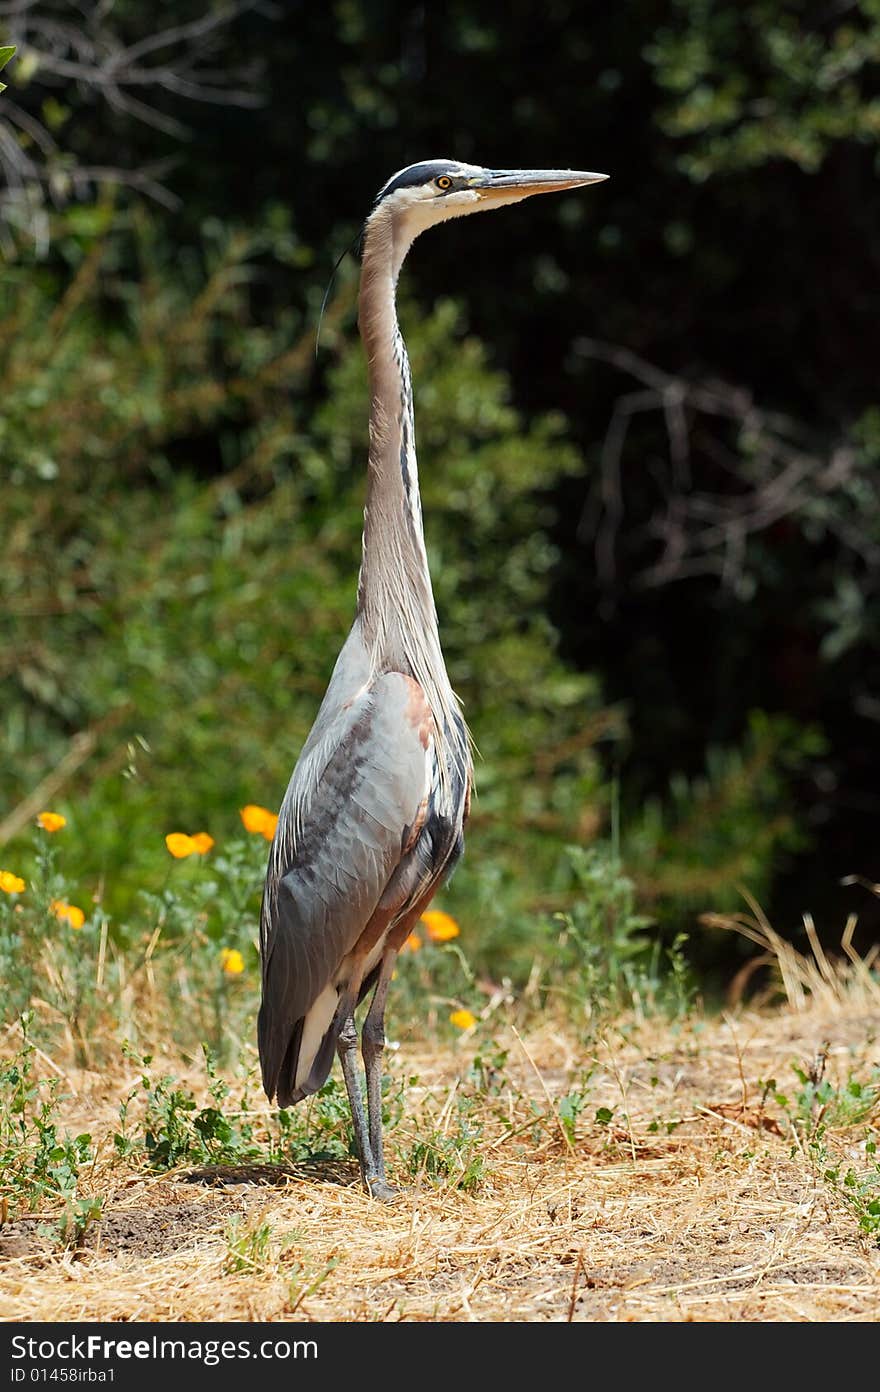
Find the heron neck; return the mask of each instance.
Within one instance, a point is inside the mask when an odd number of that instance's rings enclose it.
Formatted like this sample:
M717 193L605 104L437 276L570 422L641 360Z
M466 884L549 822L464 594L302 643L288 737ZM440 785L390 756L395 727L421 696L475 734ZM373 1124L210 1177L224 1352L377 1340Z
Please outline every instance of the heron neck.
M416 455L411 378L405 344L398 324L395 301L396 283L402 256L391 222L369 225L364 251L359 301L359 328L367 355L371 403L368 481L364 519L363 554L358 593L358 608L369 637L387 661L405 657L413 668L440 657L436 613L424 541Z

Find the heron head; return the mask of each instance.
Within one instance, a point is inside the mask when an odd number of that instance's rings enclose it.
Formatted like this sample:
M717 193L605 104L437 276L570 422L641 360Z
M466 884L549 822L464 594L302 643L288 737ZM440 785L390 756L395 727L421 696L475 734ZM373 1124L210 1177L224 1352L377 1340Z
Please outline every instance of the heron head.
M536 194L562 191L602 181L609 176L601 173L569 170L497 170L446 159L434 159L414 164L394 174L379 191L367 223L367 231L379 225L391 228L402 257L414 238L429 227L448 219L515 203Z

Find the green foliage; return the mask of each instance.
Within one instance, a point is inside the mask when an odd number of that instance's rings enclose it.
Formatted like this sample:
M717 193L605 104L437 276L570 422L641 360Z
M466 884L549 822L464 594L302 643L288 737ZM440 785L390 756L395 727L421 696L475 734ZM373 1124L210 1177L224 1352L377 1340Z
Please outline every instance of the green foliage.
M0 968L4 973L7 1010L18 1015L37 997L43 1006L37 1026L48 1040L63 1038L80 1066L95 1067L116 1053L119 1039L148 1040L156 1036L158 1021L182 1049L197 1049L203 1039L221 1059L237 1048L241 1032L252 1034L254 1005L253 988L258 972L257 929L261 880L265 865L266 841L256 836L231 840L212 857L194 855L188 860L173 860L163 845L164 883L154 892L135 890L127 917L115 921L95 892L91 903L71 887L77 876L73 850L67 840L68 827L52 834L38 827L31 833L28 876L23 892L12 894L0 892ZM186 1008L166 1015L168 997L182 1000ZM236 957L230 971L226 956Z
M10 46L0 46L0 70L2 70L14 55L16 51L15 46ZM0 92L6 90L6 84L0 82Z
M645 52L670 100L661 118L666 133L687 143L680 164L692 179L704 180L721 172L754 168L775 160L790 160L806 171L816 171L836 143L849 140L876 146L880 137L880 103L875 94L880 48L880 12L874 0L864 0L819 17L806 6L780 6L771 0L755 0L741 5L716 5L703 0L674 0L675 24L656 30Z
M873 1068L866 1080L849 1073L842 1084L836 1084L825 1076L826 1052L822 1050L810 1068L792 1065L799 1086L793 1097L784 1092L773 1077L762 1084L764 1103L770 1096L780 1108L789 1126L794 1150L808 1155L818 1180L830 1187L852 1213L863 1233L880 1241L880 1162L877 1158L878 1128L880 1117L880 1068ZM863 1150L865 1163L858 1167L841 1157L837 1134L841 1132L846 1133L846 1156L851 1156L855 1148ZM851 1133L856 1127L861 1132L860 1143L856 1148Z
M288 1308L293 1314L303 1301L318 1290L338 1264L339 1258L334 1256L317 1268L308 1255L302 1252L299 1233L295 1231L276 1233L268 1220L259 1220L248 1224L236 1216L228 1224L225 1234L227 1249L224 1265L224 1274L250 1276L272 1273L285 1274L288 1285Z
M588 1018L622 1005L629 1005L640 995L657 993L660 984L656 945L646 931L652 921L636 911L635 885L614 853L603 847L593 848L568 847L568 859L577 889L570 911L556 916L555 924L548 928L544 948L550 992L566 1000L571 1010Z
M568 1093L560 1100L557 1106L557 1114L570 1144L574 1143L576 1136L577 1121L581 1114L586 1109L588 1102L588 1095L584 1092L576 1090Z
M844 1170L840 1167L833 1167L827 1171L825 1177L828 1182L834 1184L856 1217L861 1231L880 1244L880 1162L876 1161L877 1149L876 1141L866 1144L866 1156L870 1162L866 1169L857 1170L851 1166Z
M295 1159L305 1161L349 1158L356 1155L353 1126L345 1086L332 1076L321 1087L305 1109L298 1109L280 1113L286 1153Z
M255 1140L255 1127L247 1117L248 1092L242 1095L240 1113L228 1114L223 1108L230 1095L230 1087L217 1073L209 1052L205 1049L205 1061L212 1105L199 1107L191 1090L167 1074L154 1078L150 1070L153 1059L149 1054L134 1060L141 1071L141 1076L120 1107L120 1130L113 1137L118 1154L128 1157L142 1154L151 1169L165 1170L188 1164L232 1164L263 1156L263 1150ZM140 1100L138 1136L131 1135L130 1113L135 1099Z
M843 1128L855 1126L870 1119L880 1104L880 1068L873 1070L866 1082L849 1075L841 1087L823 1075L793 1064L793 1070L800 1085L794 1097L790 1097L777 1086L775 1078L763 1084L765 1096L770 1093L785 1113L794 1134L811 1142L828 1128Z
M507 1086L506 1067L509 1055L507 1050L498 1048L494 1041L492 1041L493 1052L487 1054L479 1053L474 1056L467 1075L469 1084L481 1096L496 1096L503 1092Z
M787 718L752 711L747 737L740 748L709 748L705 775L697 779L674 777L666 801L649 800L640 819L624 827L622 838L626 862L638 867L638 888L665 916L687 903L697 908L709 902L730 907L737 903L742 885L760 900L782 857L804 846L804 830L786 799L787 787L802 769L825 750L825 742L815 729L799 726Z
M486 1182L487 1174L485 1159L479 1148L482 1129L462 1115L460 1107L456 1130L432 1133L420 1136L411 1148L407 1160L409 1172L415 1180L423 1176L430 1181L470 1193L478 1192Z
M59 865L59 851L46 833L40 832L33 835L34 850L25 893L16 897L0 896L0 970L3 974L7 1010L12 1019L27 1011L35 994L66 1024L80 1065L88 1062L86 1037L95 1017L94 973L95 956L104 926L98 910L91 914L69 903L70 891ZM68 914L79 915L72 921Z
M58 220L58 256L51 270L37 268L23 247L0 294L0 389L6 406L0 440L10 470L9 537L0 565L3 598L0 691L8 715L1 749L14 801L69 762L59 807L67 814L68 894L80 902L101 897L82 942L130 937L143 905L166 946L182 943L190 928L253 959L258 892L263 870L255 850L231 840L238 806L253 801L276 807L353 615L367 447L367 397L363 353L350 319L351 285L343 282L326 323L327 342L345 326L319 395L315 392L311 325L289 313L267 330L254 313L256 268L290 252L282 221L258 237L208 224L201 248L171 261L168 246L142 214L120 218L109 204L73 208ZM468 960L525 982L535 956L536 924L572 909L583 889L565 846L599 844L611 798L597 746L623 735L622 717L602 705L599 682L562 661L546 605L557 562L555 492L584 466L558 415L522 416L511 403L510 382L466 328L460 307L441 298L421 320L403 303L416 385L419 446L428 546L448 663L480 751L469 841L480 848L475 864L467 857L448 891L447 905L465 927ZM676 904L727 894L741 877L758 893L779 850L796 843L797 830L779 810L788 787L781 741L765 741L760 772L749 780L749 747L709 772L710 797L681 784L671 797L683 834L660 836L670 810L652 808L632 830L638 861L682 886ZM182 828L207 830L219 843L208 875L196 864L169 869L162 835ZM70 1030L84 1042L81 954L77 971L57 973ZM589 892L613 919L617 885L601 847ZM229 984L213 991L214 1020L198 1035L222 1052ZM200 479L199 441L220 447ZM22 842L22 873L47 879ZM701 802L689 829L686 799ZM449 977L457 948L442 959Z
M70 753L69 731L79 731L86 754L64 799L66 875L22 844L22 869L34 888L21 916L0 905L0 955L15 962L16 1009L26 1008L39 955L55 955L52 994L86 1062L94 1023L88 988L100 954L112 973L105 944L160 933L161 952L179 951L195 930L206 942L238 950L252 968L265 842L229 837L237 807L252 800L276 807L353 613L367 445L366 378L361 344L346 331L316 409L308 404L312 333L283 318L270 334L251 317L251 265L276 244L209 228L201 255L172 268L151 224L139 216L125 228L103 204L61 219L58 239L70 271L35 277L24 253L4 290L3 318L15 328L0 345L0 388L9 406L0 430L11 471L10 543L0 561L6 652L18 656L0 675L7 720L3 755L15 797L22 797ZM475 969L488 967L524 983L535 960L561 952L567 997L587 1004L634 989L634 957L648 958L648 941L620 865L598 844L577 860L565 846L596 840L610 800L597 755L597 742L622 734L621 718L602 707L597 680L564 665L544 608L557 555L549 491L582 466L557 417L525 421L511 405L509 383L466 329L460 307L441 299L422 320L403 303L417 390L419 449L428 543L448 662L480 750L469 842L479 848L447 889L446 906L461 920L467 948L432 949L402 972L404 982L471 1006ZM653 803L623 837L626 859L639 867L639 889L662 903L722 906L740 880L759 895L778 852L798 844L799 828L780 810L791 771L811 752L797 732L757 718L747 747L712 755L704 783L677 782L665 807ZM186 960L200 1017L181 1030L223 1054L235 985L205 951ZM201 483L174 443L198 430L219 434L226 458L209 484ZM100 903L76 941L45 932L52 900L92 900L101 881ZM169 865L164 832L207 829L219 843L209 860ZM33 642L34 618L49 610L53 623ZM335 313L345 313L351 294L343 283ZM549 927L554 912L567 913L562 934Z
M257 1274L265 1271L270 1265L272 1257L272 1229L267 1221L246 1227L237 1215L230 1222L226 1231L227 1253L224 1263L224 1270L230 1274Z
M91 1134L59 1134L57 1115L60 1099L59 1078L41 1079L35 1071L35 1048L29 1036L33 1016L27 1013L20 1017L21 1044L12 1056L0 1064L0 1205L4 1212L32 1211L51 1206L59 1211L54 1221L41 1225L41 1233L67 1245L78 1245L89 1224L100 1217L102 1202L98 1196L82 1194L81 1182L95 1163Z
M153 1074L153 1057L126 1051L141 1075L121 1104L119 1128L113 1138L117 1153L135 1164L143 1162L156 1171L204 1165L291 1164L355 1158L356 1152L350 1110L344 1085L331 1077L304 1107L257 1112L252 1104L252 1074L245 1076L236 1105L230 1084L220 1075L209 1049L203 1048L207 1088L211 1101L200 1106L192 1086L169 1073ZM393 1089L385 1082L383 1119L387 1131L393 1131L402 1113L402 1083Z

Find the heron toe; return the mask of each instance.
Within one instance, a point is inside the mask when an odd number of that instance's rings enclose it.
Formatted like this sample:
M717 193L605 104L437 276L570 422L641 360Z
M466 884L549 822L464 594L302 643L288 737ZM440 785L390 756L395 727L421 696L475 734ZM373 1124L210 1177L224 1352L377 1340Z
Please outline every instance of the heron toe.
M396 1202L402 1195L403 1191L391 1185L384 1179L378 1177L372 1180L364 1180L366 1191L372 1199L389 1204Z

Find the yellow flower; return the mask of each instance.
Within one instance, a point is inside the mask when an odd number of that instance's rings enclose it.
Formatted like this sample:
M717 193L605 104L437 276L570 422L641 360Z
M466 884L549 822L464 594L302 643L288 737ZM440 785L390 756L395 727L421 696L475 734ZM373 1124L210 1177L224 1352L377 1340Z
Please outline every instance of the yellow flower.
M72 928L79 929L83 926L85 919L84 912L77 906L58 900L52 900L50 906L51 910L59 921L67 921Z
M37 817L38 824L47 832L53 833L63 828L66 824L66 819L63 815L49 811L43 811Z
M213 838L206 832L199 832L192 836L191 838L198 854L203 855L210 851L215 843Z
M466 1009L460 1009L451 1013L449 1017L450 1022L457 1028L461 1030L467 1030L473 1027L478 1021L473 1013Z
M184 858L199 852L199 848L192 836L182 833L171 833L165 836L166 847L172 856L176 858Z
M428 936L433 942L444 942L459 936L460 928L454 918L444 912L437 910L425 912L421 917L421 922L425 924Z
M248 832L262 834L266 840L272 840L278 821L278 816L267 809L258 805L248 804L240 810L241 819Z
M26 887L26 881L8 870L0 870L0 890L8 894L15 894L23 892Z
M419 951L422 945L421 939L417 934L413 932L408 937L403 944L400 950L402 952L415 952Z
M242 973L245 968L244 958L238 949L222 948L220 955L221 966L224 972L229 975L237 975Z

